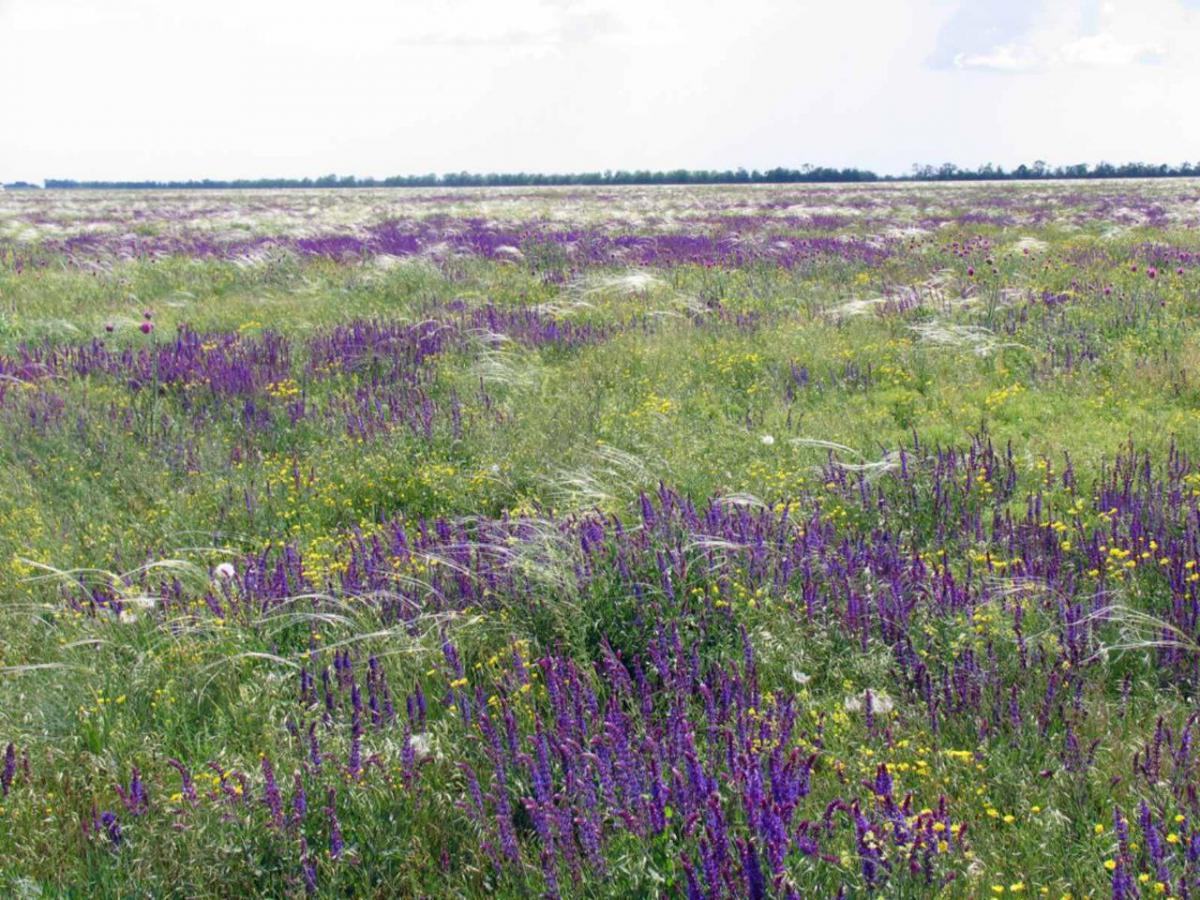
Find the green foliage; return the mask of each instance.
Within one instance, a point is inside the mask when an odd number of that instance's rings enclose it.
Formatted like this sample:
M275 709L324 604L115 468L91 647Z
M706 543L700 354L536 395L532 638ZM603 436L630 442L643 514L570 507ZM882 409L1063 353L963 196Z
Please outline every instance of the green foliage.
M180 580L207 579L217 563L289 544L332 572L340 545L386 520L527 516L532 523L597 509L637 528L637 497L665 483L700 504L709 498L772 506L803 496L795 515L829 514L846 541L868 541L877 527L900 527L909 548L961 575L987 552L971 534L944 533L954 516L1019 514L1033 489L1056 490L1046 468L1069 456L1081 484L1131 438L1161 461L1171 446L1200 447L1200 281L1195 270L1154 281L1128 270L1149 235L1135 230L1113 237L1102 220L1086 228L1039 227L1048 247L1026 261L1011 230L954 226L936 244L992 234L998 266L975 277L931 240L875 266L838 260L798 268L681 266L631 288L618 271L589 282L561 248L513 262L469 260L386 269L285 257L250 266L204 259L127 262L95 275L66 266L0 271L0 349L15 356L23 345L80 343L119 323L111 342L138 349L140 311L151 308L162 340L180 325L258 335L269 329L299 340L357 318L421 321L453 301L509 309L561 302L561 320L608 329L604 339L574 347L464 341L438 357L425 390L439 402L462 401L461 432L440 421L428 437L397 430L364 438L275 412L250 445L228 408L195 431L185 390L131 391L97 376L53 388L79 417L60 427L38 427L17 404L0 404L0 738L28 750L33 774L0 803L0 889L8 896L280 896L301 894L295 843L266 827L260 806L130 821L120 852L80 829L139 765L158 802L179 788L168 758L255 774L262 754L302 761L305 748L288 735L300 663L334 645L379 656L390 683L431 696L431 739L442 744L411 791L400 784L398 739L370 736L367 746L391 780L342 787L339 808L349 861L330 859L323 797L310 797L306 822L325 896L534 896L544 888L532 848L523 868L493 869L464 806L462 761L487 766L447 705L442 640L453 637L474 680L519 641L529 657L555 650L591 666L607 646L629 658L642 656L658 621L674 621L712 667L738 660L743 629L757 639L763 688L797 692L806 714L829 723L819 800L870 776L878 760L906 768L930 804L943 794L962 807L973 848L944 894L981 897L993 885L1080 895L1105 893L1112 839L1093 830L1110 819L1114 796L1132 810L1140 798L1122 785L1134 749L1161 717L1178 727L1194 704L1190 690L1156 669L1151 653L1135 650L1098 662L1078 700L1090 711L1080 742L1103 741L1095 768L1076 774L1057 766L1063 736L998 725L981 743L977 720L950 720L936 737L916 704L898 706L883 733L846 714L846 698L897 679L889 649L803 612L801 599L742 593L736 569L725 586L693 573L667 597L647 570L642 598L623 590L615 558L583 589L574 575L579 551L550 526L511 563L527 580L528 602L517 608L431 614L399 627L362 598L335 598L322 619L302 612L170 620L86 614L65 603L64 580L113 578L155 560L180 560ZM1010 495L984 482L938 506L923 484L883 486L888 510L857 507L822 479L831 457L874 478L894 469L896 448L963 446L976 434L1013 451L1020 482ZM606 846L606 877L572 887L572 897L676 896L682 889L682 829L669 828L649 841L622 835ZM1005 618L976 610L911 622L914 650L935 665L971 645L1015 673L1019 641ZM775 170L763 173L608 173L572 181L536 176L447 176L418 183L450 185L823 181L850 175ZM867 889L854 864L791 860L814 893ZM379 374L372 365L303 387L316 406L352 397ZM1164 614L1170 598L1152 571L1124 583L1124 597L1142 612ZM1193 230L1153 232L1173 249L1200 252ZM1031 611L1025 632L1049 643L1048 624ZM327 749L343 759L351 736L335 729ZM1052 497L1057 515L1076 500L1064 487ZM526 849L537 841L518 811L514 818ZM1044 685L1030 685L1018 699L1034 709ZM906 882L896 896L923 896Z

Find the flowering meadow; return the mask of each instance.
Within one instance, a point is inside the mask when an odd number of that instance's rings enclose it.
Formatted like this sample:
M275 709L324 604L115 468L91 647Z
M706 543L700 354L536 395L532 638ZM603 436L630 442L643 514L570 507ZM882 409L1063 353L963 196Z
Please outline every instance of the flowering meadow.
M1200 897L1200 183L1167 180L1029 184L207 192L11 192L0 198L0 890L3 896L689 897Z

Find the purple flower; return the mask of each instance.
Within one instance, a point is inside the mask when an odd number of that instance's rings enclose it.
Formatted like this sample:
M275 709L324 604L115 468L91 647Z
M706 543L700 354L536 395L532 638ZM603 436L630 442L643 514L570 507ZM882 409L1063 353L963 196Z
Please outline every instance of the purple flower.
M145 814L149 810L148 798L138 767L132 767L131 781L127 790L117 784L116 790L126 808L132 815L137 816Z
M301 837L301 866L306 895L315 895L318 891L317 870L316 861L310 853L306 840Z
M93 807L93 818L91 827L97 833L104 833L114 848L119 847L123 840L122 830L116 814L110 811L106 811L97 818Z
M175 759L168 759L166 762L180 774L182 785L182 795L186 799L194 806L197 804L198 800L192 776L186 767L179 761Z
M277 827L282 827L283 823L282 800L275 776L273 765L268 757L264 755L261 762L261 768L264 779L264 793L263 800L271 815L273 824Z
M4 756L4 763L2 771L0 771L0 795L7 796L11 787L16 769L16 757L14 744L9 741Z
M302 823L307 813L307 797L302 778L300 773L296 772L294 776L292 807L292 824L295 825Z
M327 795L327 804L325 810L329 825L329 848L330 856L334 859L340 858L344 849L344 841L339 821L336 812L336 789L330 788Z

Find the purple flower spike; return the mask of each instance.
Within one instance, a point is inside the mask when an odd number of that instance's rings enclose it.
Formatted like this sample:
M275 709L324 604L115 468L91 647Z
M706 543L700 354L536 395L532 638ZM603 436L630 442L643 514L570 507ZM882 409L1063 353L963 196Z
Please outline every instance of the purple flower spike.
M336 791L330 787L327 796L327 805L325 809L326 815L329 822L329 850L331 858L338 859L342 855L344 848L344 841L336 811Z
M283 827L282 799L276 780L273 765L269 757L263 756L261 763L261 768L264 779L264 795L263 800L271 815L273 824L277 827Z
M16 757L14 744L10 742L7 746L4 757L4 765L2 771L0 771L0 795L7 796L12 784L16 768Z

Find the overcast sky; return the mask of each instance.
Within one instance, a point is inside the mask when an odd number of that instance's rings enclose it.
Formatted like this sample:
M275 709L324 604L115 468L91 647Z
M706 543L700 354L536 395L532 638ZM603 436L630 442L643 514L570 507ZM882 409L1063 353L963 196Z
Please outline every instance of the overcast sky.
M328 173L371 175L456 171L572 171L624 168L850 165L899 174L920 163L997 164L1200 160L1200 0L436 0L0 0L0 180L313 176Z

